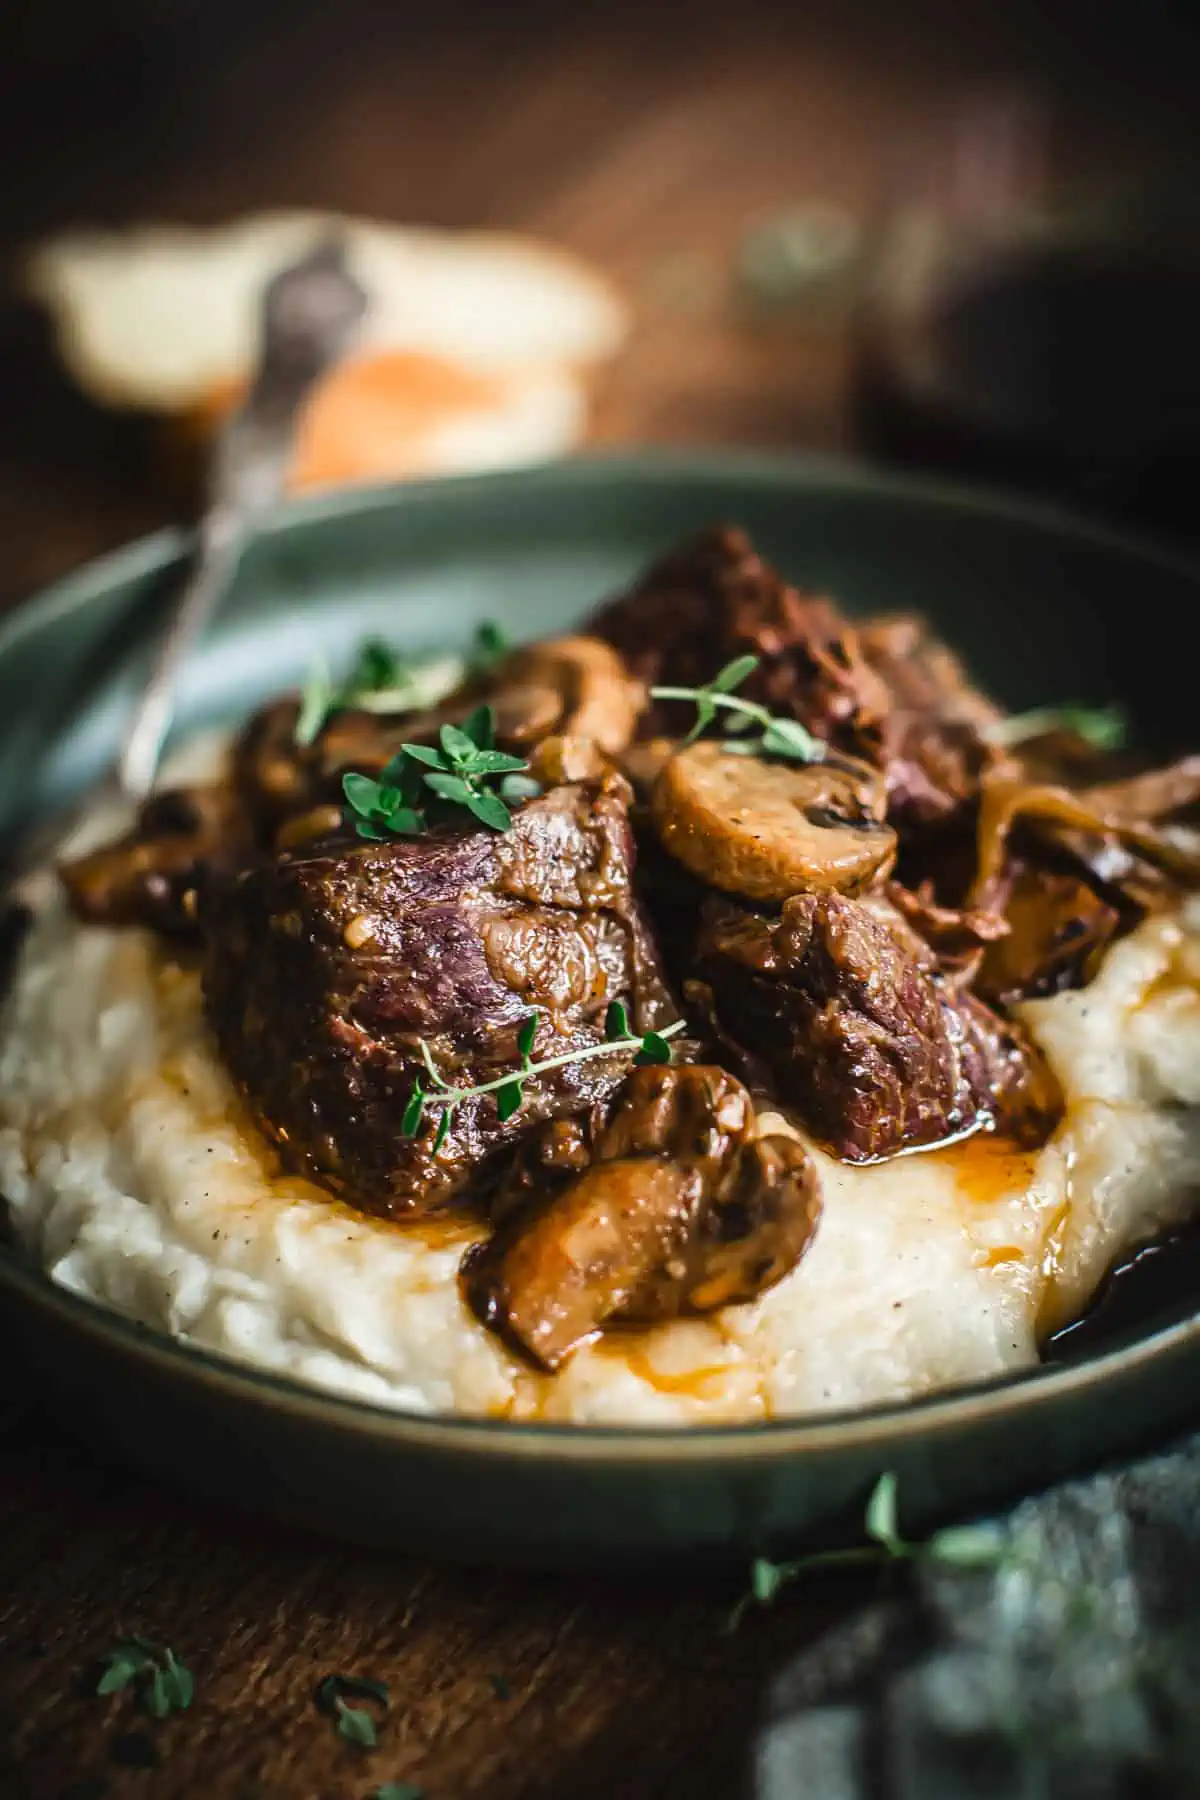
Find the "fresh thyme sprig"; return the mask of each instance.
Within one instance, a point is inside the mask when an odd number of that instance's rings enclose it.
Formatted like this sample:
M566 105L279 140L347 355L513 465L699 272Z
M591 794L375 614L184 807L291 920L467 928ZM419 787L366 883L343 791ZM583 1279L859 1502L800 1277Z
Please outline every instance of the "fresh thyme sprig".
M624 1052L634 1052L634 1064L670 1063L672 1053L669 1040L686 1027L681 1019L661 1030L638 1034L632 1031L624 1003L614 1000L606 1011L604 1041L537 1062L531 1060L540 1017L535 1011L526 1018L517 1034L517 1047L521 1060L518 1069L487 1082L459 1089L446 1082L438 1070L426 1041L420 1040L421 1055L431 1086L426 1087L418 1074L401 1120L401 1135L412 1138L417 1133L426 1108L432 1106L440 1111L433 1147L435 1154L447 1139L453 1114L463 1102L493 1093L499 1119L504 1123L518 1111L525 1097L525 1084L531 1077L569 1065Z
M190 1672L169 1647L160 1646L144 1637L134 1636L116 1642L103 1656L104 1671L97 1684L96 1694L109 1695L134 1685L139 1692L143 1707L151 1716L161 1719L178 1710L185 1710L191 1705L194 1695L194 1681Z
M312 666L304 687L294 733L295 741L303 747L314 743L330 717L338 711L353 709L383 714L400 713L436 704L466 672L475 677L488 673L509 649L506 637L493 621L483 621L477 628L468 661L456 657L411 664L381 639L371 638L361 643L351 670L341 682L334 681L325 662L319 658Z
M390 1706L388 1684L373 1679L333 1674L322 1679L314 1693L317 1709L334 1718L339 1735L361 1748L374 1748L378 1741L378 1729L372 1713L365 1708L349 1706L347 1697L364 1698L374 1702L386 1716Z
M302 746L313 744L330 717L336 712L360 705L381 695L406 694L412 686L414 671L381 639L367 639L360 647L353 667L341 683L334 682L324 661L319 659L312 665L304 687L294 733L295 741Z
M741 737L735 742L727 738L723 747L738 754L771 756L809 763L824 760L827 746L796 720L772 715L767 708L732 692L758 667L759 658L748 654L728 662L708 684L699 688L656 686L649 691L652 699L695 702L697 719L682 743L692 744L715 720L722 709L733 716L727 721L727 732L740 734L749 732L756 723L762 728L759 737Z
M899 1531L897 1509L897 1477L889 1471L879 1478L868 1501L863 1526L868 1543L834 1550L820 1551L781 1564L762 1557L752 1563L749 1589L730 1614L726 1629L735 1630L751 1605L770 1605L784 1586L814 1571L866 1564L877 1565L922 1559L964 1569L994 1568L1004 1559L1007 1541L999 1528L986 1522L944 1528L922 1543L906 1540Z
M489 673L508 653L510 646L506 634L494 621L484 620L476 629L471 656L468 665L469 672L474 678Z
M406 743L376 779L353 770L343 775L342 787L358 836L379 842L389 835L416 835L439 823L460 821L463 810L494 831L508 831L513 821L507 802L533 797L541 788L522 773L530 768L527 761L494 749L494 716L490 706L479 707L460 727L444 723L439 734L440 747Z
M1037 708L997 721L986 734L991 742L1007 748L1056 731L1072 731L1094 749L1119 749L1125 743L1128 727L1126 710L1119 704L1091 708L1076 704Z

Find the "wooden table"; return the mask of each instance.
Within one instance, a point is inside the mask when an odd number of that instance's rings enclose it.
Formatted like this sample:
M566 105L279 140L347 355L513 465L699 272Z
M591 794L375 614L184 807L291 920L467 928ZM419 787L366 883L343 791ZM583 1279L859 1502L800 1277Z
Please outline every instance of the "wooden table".
M864 215L902 135L957 86L1009 66L1018 50L1055 83L1084 158L1173 144L1189 127L1184 94L1162 78L1139 115L1125 101L1141 46L1081 43L1073 8L986 18L952 4L891 9L608 6L597 16L539 4L487 11L451 1L421 14L349 0L335 7L219 4L191 10L109 0L136 49L116 56L91 7L21 3L29 57L0 111L9 187L0 228L6 243L77 217L179 216L203 221L268 204L313 203L450 224L500 224L547 233L594 257L626 285L637 306L637 332L597 412L597 441L729 441L834 447L845 444L845 329L833 322L750 328L706 294L753 219L814 196ZM770 1674L847 1601L845 1589L817 1588L724 1634L733 1585L727 1577L678 1585L462 1572L340 1548L198 1504L94 1461L37 1410L36 1397L0 1434L0 1785L6 1799L353 1800L386 1779L414 1780L430 1800L566 1800L735 1794ZM171 503L127 428L91 412L56 379L36 322L10 308L0 316L0 594L8 602L88 556L169 517ZM198 1678L193 1711L152 1729L126 1698L91 1695L88 1668L115 1636L132 1630L174 1644ZM311 1702L317 1678L334 1670L388 1680L395 1706L371 1758L340 1741ZM89 32L86 57L71 60L72 29Z

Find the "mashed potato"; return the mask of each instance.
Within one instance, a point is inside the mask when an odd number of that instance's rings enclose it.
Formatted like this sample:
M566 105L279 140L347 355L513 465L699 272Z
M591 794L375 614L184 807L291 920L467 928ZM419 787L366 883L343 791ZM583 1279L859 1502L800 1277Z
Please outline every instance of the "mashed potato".
M463 1308L455 1276L473 1227L398 1227L353 1214L301 1178L281 1175L243 1112L207 1032L197 973L172 963L148 934L81 927L55 899L34 925L0 1021L0 1181L18 1241L61 1285L171 1335L296 1379L400 1408L591 1422L691 1423L746 1420L895 1401L1034 1364L1044 1334L1081 1312L1107 1268L1124 1249L1185 1214L1200 1179L1200 910L1149 922L1113 949L1089 989L1026 1005L1023 1013L1057 1069L1069 1100L1064 1122L1040 1153L1019 1153L986 1137L857 1169L820 1157L825 1212L812 1250L792 1275L755 1303L706 1318L611 1337L578 1353L555 1379L529 1372Z

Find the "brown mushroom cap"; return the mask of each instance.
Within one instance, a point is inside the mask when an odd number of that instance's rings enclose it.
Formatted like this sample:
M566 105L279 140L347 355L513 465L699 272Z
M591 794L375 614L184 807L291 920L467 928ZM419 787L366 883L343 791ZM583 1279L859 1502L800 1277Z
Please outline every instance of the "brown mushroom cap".
M731 1074L716 1065L640 1066L629 1075L620 1100L590 1153L577 1129L543 1127L540 1147L516 1171L515 1194L502 1196L503 1220L492 1239L469 1252L462 1268L462 1289L475 1314L543 1368L554 1370L578 1347L613 1321L646 1324L751 1300L788 1274L809 1247L821 1212L816 1166L800 1142L784 1137L753 1138L756 1115L748 1092Z
M558 698L558 713L547 728L572 737L589 739L610 756L629 745L647 701L644 689L629 674L617 651L601 640L580 634L551 639L512 651L496 669L490 681L501 700L506 687L550 689Z
M821 1216L821 1198L816 1166L804 1146L796 1139L774 1134L747 1144L698 1217L696 1227L681 1251L654 1270L617 1316L632 1322L650 1323L684 1314L704 1314L728 1305L752 1301L790 1273L810 1246Z
M756 757L734 754L717 742L700 742L684 748L665 765L652 794L652 811L663 846L700 879L727 892L756 900L779 902L803 890L857 894L890 868L896 853L896 834L884 821L886 797L882 776L868 765L841 758L804 764L764 761Z

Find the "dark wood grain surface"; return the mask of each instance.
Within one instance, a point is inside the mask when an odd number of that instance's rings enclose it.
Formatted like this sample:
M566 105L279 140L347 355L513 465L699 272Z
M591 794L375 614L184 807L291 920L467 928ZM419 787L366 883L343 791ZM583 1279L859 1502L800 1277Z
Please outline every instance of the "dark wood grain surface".
M1074 154L1107 165L1171 146L1190 130L1187 96L1153 32L1145 45L1090 38L1096 9L909 7L465 7L308 6L216 0L208 9L120 0L89 6L21 0L7 9L0 138L7 170L0 247L71 220L179 217L203 221L268 204L323 204L451 225L497 224L549 234L592 256L624 284L636 306L635 336L599 403L596 441L715 441L844 447L846 327L830 319L749 326L720 297L729 255L755 218L815 197L865 216L907 132L963 86L1032 66L1057 95ZM23 1408L0 1432L0 1794L62 1800L355 1800L388 1778L414 1781L430 1800L733 1795L743 1784L755 1716L772 1672L854 1596L821 1586L725 1635L729 1579L670 1586L448 1570L329 1545L201 1505L95 1461L38 1409L36 1386L18 1372L11 1385ZM0 598L9 603L82 559L169 518L178 503L145 436L91 411L57 380L39 323L9 301L0 316ZM89 1665L116 1635L131 1630L172 1642L196 1673L198 1700L187 1716L151 1726L125 1698L88 1695ZM334 1670L388 1680L395 1703L373 1756L342 1743L311 1703L316 1680Z

